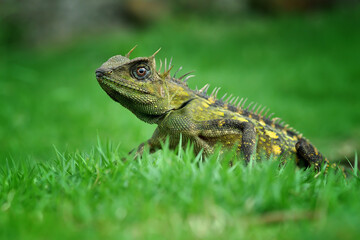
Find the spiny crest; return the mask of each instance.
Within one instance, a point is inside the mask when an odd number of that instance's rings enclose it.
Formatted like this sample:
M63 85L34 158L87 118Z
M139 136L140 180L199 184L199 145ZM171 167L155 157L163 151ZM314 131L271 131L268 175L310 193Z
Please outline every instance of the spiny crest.
M254 102L246 103L248 99L244 98L239 99L239 97L234 97L231 93L228 97L226 92L220 99L217 98L219 92L221 88L219 87L215 87L212 92L208 96L207 92L210 86L209 84L205 84L202 88L198 90L196 88L195 92L199 95L208 99L211 98L219 105L226 105L227 109L231 111L242 113L247 113L254 116L255 115L260 119L264 120L268 124L273 124L277 127L279 127L285 130L293 131L298 137L303 137L299 132L292 128L278 117L273 118L274 112L268 115L269 109L268 107L260 105Z
M195 71L191 71L184 74L178 78L177 79L177 74L184 68L181 66L176 70L173 76L170 75L170 73L174 66L173 67L172 62L173 58L170 59L169 63L167 63L167 58L164 59L164 65L163 62L160 58L159 62L160 62L158 71L157 71L162 78L168 79L175 82L188 87L187 82L190 78L195 77L195 75L190 74L194 72ZM164 66L164 72L161 72L162 68L163 64Z

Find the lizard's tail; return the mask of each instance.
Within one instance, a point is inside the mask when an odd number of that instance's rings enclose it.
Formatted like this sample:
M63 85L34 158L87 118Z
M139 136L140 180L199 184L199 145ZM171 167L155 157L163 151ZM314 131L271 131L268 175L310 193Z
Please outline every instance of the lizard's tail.
M341 169L341 170L346 178L346 176L345 171L343 167L339 166L335 163L330 163L330 161L318 151L316 147L311 144L310 142L305 139L301 138L296 144L295 146L297 153L298 158L303 161L307 163L308 166L314 166L317 171L321 170L322 166L326 166L325 172L327 172L329 168L337 169Z

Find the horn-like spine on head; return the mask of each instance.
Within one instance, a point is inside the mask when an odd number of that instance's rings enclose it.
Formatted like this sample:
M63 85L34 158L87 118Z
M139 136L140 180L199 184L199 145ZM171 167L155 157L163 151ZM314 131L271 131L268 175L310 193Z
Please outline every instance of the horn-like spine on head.
M149 57L150 61L151 59L153 64L155 71L156 69L156 64L155 57L157 53L162 49L160 48L156 51L155 52L155 53ZM162 63L160 64L160 68L161 70Z
M162 49L160 48L151 56L150 57L150 58L154 58L159 51Z
M130 54L134 51L137 46L136 44L125 56L125 57L129 58Z

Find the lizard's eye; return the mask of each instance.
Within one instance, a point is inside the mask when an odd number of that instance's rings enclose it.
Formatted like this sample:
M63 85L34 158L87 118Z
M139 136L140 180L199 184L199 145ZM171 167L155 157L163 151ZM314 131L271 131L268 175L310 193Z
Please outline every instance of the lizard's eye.
M139 80L142 80L146 78L150 73L150 69L148 67L144 66L141 66L137 67L137 68L133 70L133 76Z
M147 71L144 67L139 67L136 72L139 77L141 77L145 76L145 75Z

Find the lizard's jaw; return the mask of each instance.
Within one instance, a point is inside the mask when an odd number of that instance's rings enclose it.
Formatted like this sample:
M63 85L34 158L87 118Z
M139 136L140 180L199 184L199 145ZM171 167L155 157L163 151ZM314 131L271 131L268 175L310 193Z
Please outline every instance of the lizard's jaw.
M118 80L115 80L105 76L101 76L103 77L97 77L97 79L99 83L104 89L106 92L106 88L109 88L118 92L121 94L125 92L136 92L144 94L149 94L151 93L147 90L138 86L127 81L122 79Z

